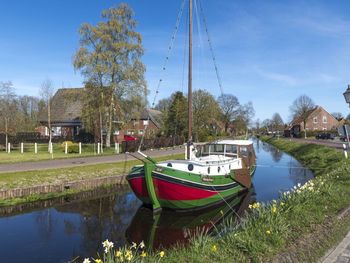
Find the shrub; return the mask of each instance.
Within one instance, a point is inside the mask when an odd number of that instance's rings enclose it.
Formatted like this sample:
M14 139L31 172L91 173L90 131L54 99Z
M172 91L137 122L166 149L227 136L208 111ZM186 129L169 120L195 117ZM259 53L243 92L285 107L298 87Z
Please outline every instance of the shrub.
M79 153L79 145L75 143L74 143L71 141L64 141L61 145L62 150L65 151L65 146L67 143L67 152L70 153Z

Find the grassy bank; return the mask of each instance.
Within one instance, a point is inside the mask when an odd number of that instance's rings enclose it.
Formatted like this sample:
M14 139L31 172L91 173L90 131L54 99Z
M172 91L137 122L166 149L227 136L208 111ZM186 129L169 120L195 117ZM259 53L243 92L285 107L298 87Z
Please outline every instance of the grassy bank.
M36 171L5 173L0 173L0 190L4 190L20 188L25 188L40 185L59 184L65 182L70 182L95 178L127 174L131 167L142 163L136 160L134 161L130 161L114 163L87 165L70 168L52 169ZM3 200L0 200L0 205L11 205L19 203L28 202L47 199L61 196L65 194L77 193L71 190L63 193L52 193L44 195L32 195L27 197ZM153 158L158 161L172 159L184 159L184 154L177 154L175 155L171 155Z
M148 254L144 251L143 244L136 244L130 247L125 247L116 251L111 248L105 247L107 253L100 256L105 262L122 262L126 260L130 262L259 262L273 261L277 262L285 260L292 262L314 262L324 255L326 251L338 242L350 228L350 216L345 212L339 217L339 213L350 205L350 161L345 160L341 152L324 146L302 144L283 140L270 140L264 137L263 139L294 156L304 164L314 171L316 178L304 185L295 186L291 191L281 194L281 198L268 204L255 204L251 206L249 213L238 226L233 222L226 222L222 231L208 235L203 234L193 239L192 243L186 247L179 247L165 251L152 252Z

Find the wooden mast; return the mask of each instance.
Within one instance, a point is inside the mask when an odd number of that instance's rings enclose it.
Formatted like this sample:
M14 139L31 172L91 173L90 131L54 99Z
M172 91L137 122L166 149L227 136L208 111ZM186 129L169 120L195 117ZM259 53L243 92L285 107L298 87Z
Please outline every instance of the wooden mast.
M187 159L190 159L191 153L192 137L192 116L193 118L192 111L192 0L189 0L189 58L188 79L188 132L187 153Z

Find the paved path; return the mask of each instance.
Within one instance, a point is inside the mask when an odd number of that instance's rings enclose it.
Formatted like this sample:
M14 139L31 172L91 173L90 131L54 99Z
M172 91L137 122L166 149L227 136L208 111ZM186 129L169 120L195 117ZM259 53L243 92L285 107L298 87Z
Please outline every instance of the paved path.
M8 164L0 164L0 173L17 172L28 171L49 169L66 168L80 166L97 164L118 162L122 162L126 160L135 160L135 158L130 155L120 154L119 155L101 156L91 157L73 158L50 160L41 161L33 162L27 162ZM161 150L145 151L144 153L152 157L162 156L183 153L185 151L183 147L182 148L178 148L172 149L165 149Z
M345 263L350 262L350 231L347 235L335 249L328 254L322 259L321 263Z

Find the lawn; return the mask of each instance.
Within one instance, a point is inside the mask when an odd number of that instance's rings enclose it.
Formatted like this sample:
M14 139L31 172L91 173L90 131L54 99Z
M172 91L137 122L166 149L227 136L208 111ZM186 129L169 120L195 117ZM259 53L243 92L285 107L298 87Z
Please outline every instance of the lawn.
M82 154L76 153L71 153L65 154L64 146L60 144L53 144L53 154L48 153L48 144L38 144L38 152L36 155L34 148L34 143L24 143L24 151L22 154L19 146L14 147L9 154L4 151L0 151L0 164L9 163L25 162L47 160L55 159L72 158L92 156L96 156L97 154L96 145L92 144L82 144ZM104 152L98 156L115 154L114 146L110 148L104 148Z

